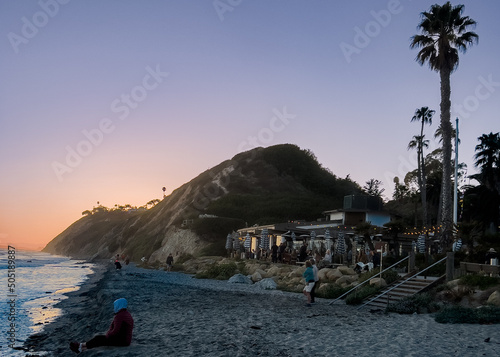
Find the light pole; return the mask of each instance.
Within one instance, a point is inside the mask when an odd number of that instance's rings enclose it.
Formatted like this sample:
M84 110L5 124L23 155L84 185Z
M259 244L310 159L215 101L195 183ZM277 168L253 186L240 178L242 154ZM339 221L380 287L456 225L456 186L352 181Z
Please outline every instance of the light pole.
M459 131L458 124L459 120L457 116L456 121L456 128L455 149L455 170L454 179L455 177L454 184L454 198L453 217L453 221L456 227L457 223L458 211L458 151L459 135Z

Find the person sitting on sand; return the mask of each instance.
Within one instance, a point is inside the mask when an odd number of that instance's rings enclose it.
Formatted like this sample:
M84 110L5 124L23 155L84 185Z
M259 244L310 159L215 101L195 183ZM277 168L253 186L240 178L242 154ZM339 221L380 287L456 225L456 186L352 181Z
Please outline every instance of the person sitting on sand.
M313 289L315 282L314 278L314 274L311 262L308 259L305 263L306 269L303 274L303 276L305 279L306 284L303 290L304 296L305 294L307 298L307 302L306 306L311 308L311 290Z
M126 298L121 298L114 301L114 310L115 316L108 331L105 335L97 335L90 340L82 343L74 342L70 342L70 349L76 353L79 353L88 349L103 346L129 346L131 342L133 329L134 325L134 321L131 315L127 309L128 304Z

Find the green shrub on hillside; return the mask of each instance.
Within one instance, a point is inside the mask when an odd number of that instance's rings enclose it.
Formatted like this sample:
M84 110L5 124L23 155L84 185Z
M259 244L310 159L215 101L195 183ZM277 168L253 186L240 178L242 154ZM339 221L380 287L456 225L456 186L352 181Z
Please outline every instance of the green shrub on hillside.
M399 275L396 271L391 269L383 273L382 274L382 278L387 282L385 283L390 284L399 279ZM358 280L360 283L370 279L376 275L381 272L377 269L375 269L370 272L368 272L361 274Z
M213 218L198 218L194 220L190 228L197 234L201 236L205 236L208 238L214 239L214 237L221 237L222 241L225 242L227 234L245 226L245 222L243 220L239 219L220 217L215 217Z
M219 264L215 263L209 266L207 270L196 274L194 278L203 279L227 280L232 276L236 274L238 269L236 263L230 262L231 263Z
M471 287L477 287L481 290L485 290L493 286L500 284L500 278L480 275L471 274L469 275L465 275L460 278L460 284L465 285Z
M345 300L346 304L351 305L357 305L362 303L364 299L378 292L381 288L377 286L371 285L366 285L356 290L348 295L347 296Z

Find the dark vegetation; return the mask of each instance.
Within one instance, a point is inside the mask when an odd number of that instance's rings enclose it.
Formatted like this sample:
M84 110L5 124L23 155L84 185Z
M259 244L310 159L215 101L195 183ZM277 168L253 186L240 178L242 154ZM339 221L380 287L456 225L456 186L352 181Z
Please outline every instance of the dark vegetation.
M195 275L195 278L202 279L228 280L231 276L235 275L238 271L238 267L236 263L232 262L228 263L219 264L215 263L211 265L204 271L200 272Z
M346 304L353 305L357 305L362 303L364 299L368 297L376 294L385 287L378 285L371 285L367 282L366 284L347 295L345 299ZM399 277L397 272L393 270L388 270L382 274L382 278L387 282L385 283L390 284L397 280ZM360 275L358 281L361 283L369 280L376 276L380 271L373 270L372 272L368 272Z
M362 192L359 185L348 179L340 179L321 166L312 152L290 144L283 144L270 147L256 151L254 160L241 168L241 173L248 178L245 182L242 178L230 175L227 186L229 193L210 203L206 209L207 213L225 217L239 218L250 224L266 224L300 219L307 220L315 220L320 217L325 210L342 207L343 196Z
M435 320L440 323L458 323L481 324L496 324L500 323L500 307L492 306L485 306L475 309L452 305L444 307L442 310L438 311L435 317Z

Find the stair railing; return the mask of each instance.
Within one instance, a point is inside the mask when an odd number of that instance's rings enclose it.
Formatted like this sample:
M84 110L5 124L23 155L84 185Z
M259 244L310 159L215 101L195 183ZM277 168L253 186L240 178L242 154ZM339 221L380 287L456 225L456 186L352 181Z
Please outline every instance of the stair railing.
M328 305L330 305L332 304L343 297L347 295L358 288L362 286L369 281L374 278L388 270L404 261L409 258L409 255L399 261L395 263L389 267L380 272L375 275L370 277L361 283L357 285L348 291L338 297L329 303Z
M436 265L446 260L448 258L446 257L445 257L431 265L423 270L416 273L410 277L399 283L391 287L391 288L369 300L357 308L360 309L371 302L382 296L386 294L405 283L415 277L422 274L424 272Z

